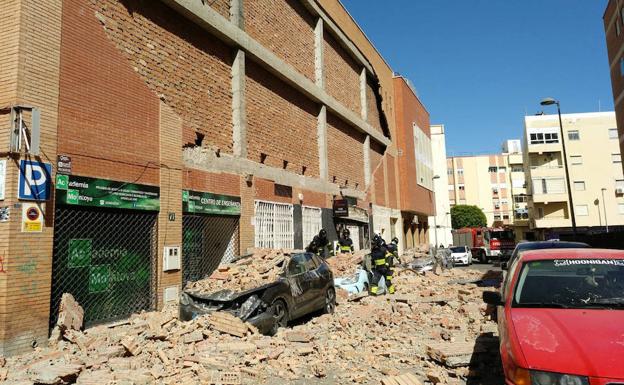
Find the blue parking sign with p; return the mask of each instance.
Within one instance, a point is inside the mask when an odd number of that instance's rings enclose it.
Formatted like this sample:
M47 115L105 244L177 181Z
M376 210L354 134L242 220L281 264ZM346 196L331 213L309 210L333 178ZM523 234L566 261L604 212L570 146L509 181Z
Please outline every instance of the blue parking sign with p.
M36 161L22 160L20 162L20 169L18 181L18 199L43 201L48 199L50 195L51 177L51 164Z

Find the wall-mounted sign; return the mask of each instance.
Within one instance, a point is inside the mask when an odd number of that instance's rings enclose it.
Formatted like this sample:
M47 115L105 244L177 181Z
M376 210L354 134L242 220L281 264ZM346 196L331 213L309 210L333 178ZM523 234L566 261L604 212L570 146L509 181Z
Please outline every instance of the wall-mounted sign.
M68 247L68 267L72 268L83 267L89 266L91 264L92 246L92 239L70 239Z
M43 215L40 208L38 204L32 203L27 203L22 205L22 227L21 231L29 233L36 232L42 232L43 226Z
M58 174L56 178L56 204L127 209L148 210L159 211L159 187L153 186L136 184L71 175L66 175Z
M4 200L5 198L6 174L6 170L7 162L6 160L0 160L0 200Z
M333 212L335 217L348 217L349 215L349 205L347 200L345 199L342 199L338 200L334 200L333 203Z
M42 201L47 200L50 195L51 175L51 164L35 161L21 160L18 181L18 199Z
M57 158L57 173L64 174L71 174L71 170L72 166L71 157L70 157L66 155L58 155Z
M2 206L4 207L0 207L0 222L8 222L10 219L10 207L8 206Z
M240 197L225 195L219 195L210 193L200 192L189 190L183 190L183 212L188 213L198 213L224 215L240 215L241 211L241 201Z

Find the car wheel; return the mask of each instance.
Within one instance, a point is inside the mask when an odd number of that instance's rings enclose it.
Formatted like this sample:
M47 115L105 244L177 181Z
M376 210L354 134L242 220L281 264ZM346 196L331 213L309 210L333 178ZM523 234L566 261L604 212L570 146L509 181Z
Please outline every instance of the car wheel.
M288 322L289 315L288 310L286 303L281 298L273 302L273 306L275 311L275 316L276 320L275 327L276 329L280 327L286 327Z
M484 251L480 251L479 254L479 262L482 263L487 263L487 257Z
M329 288L326 293L325 299L325 303L324 312L327 314L333 314L335 310L336 304L336 298L335 291L333 288Z

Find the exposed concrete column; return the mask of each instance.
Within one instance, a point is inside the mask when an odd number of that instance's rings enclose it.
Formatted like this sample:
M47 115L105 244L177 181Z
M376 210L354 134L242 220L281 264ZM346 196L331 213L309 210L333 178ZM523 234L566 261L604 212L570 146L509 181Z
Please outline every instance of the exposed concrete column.
M245 158L247 155L247 141L246 137L247 131L246 103L245 86L246 79L245 70L245 52L239 49L236 53L232 67L232 107L233 129L233 152L235 156Z
M322 89L324 89L324 52L323 48L324 44L324 28L323 19L319 18L316 25L315 30L315 79L316 85Z
M364 178L366 187L370 186L371 180L371 176L370 153L370 137L371 136L367 135L363 144L363 154L364 174Z
M230 0L230 21L235 25L244 31L245 28L243 8L243 0Z
M323 105L320 110L317 121L317 139L319 151L319 173L321 180L327 181L329 177L328 168L327 140L327 111L326 106Z
M367 95L367 81L366 70L367 69L363 68L360 75L360 92L361 112L361 116L364 121L367 121L368 114Z

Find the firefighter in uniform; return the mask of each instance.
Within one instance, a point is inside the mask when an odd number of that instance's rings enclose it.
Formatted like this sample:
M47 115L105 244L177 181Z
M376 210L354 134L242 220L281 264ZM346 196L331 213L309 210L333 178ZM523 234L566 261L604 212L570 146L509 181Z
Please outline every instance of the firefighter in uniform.
M353 253L354 251L353 242L351 238L350 237L350 232L349 230L345 228L342 233L342 237L339 239L338 244L337 250L341 253Z
M379 290L378 285L381 277L386 276L387 267L386 260L386 250L383 239L379 235L375 235L372 240L371 261L372 259L372 283L370 286L370 294L377 295ZM385 285L388 285L387 281Z
M393 272L392 268L394 265L394 258L398 258L396 259L399 260L398 253L398 238L394 237L390 244L384 244L386 251L385 256L386 260L385 279L387 289L389 294L394 294L395 288L392 282L393 276Z
M330 255L333 255L333 249L330 242L327 237L327 233L325 229L321 229L318 235L314 237L312 241L306 249L306 251L314 253L325 260L328 256L327 252L328 250Z

